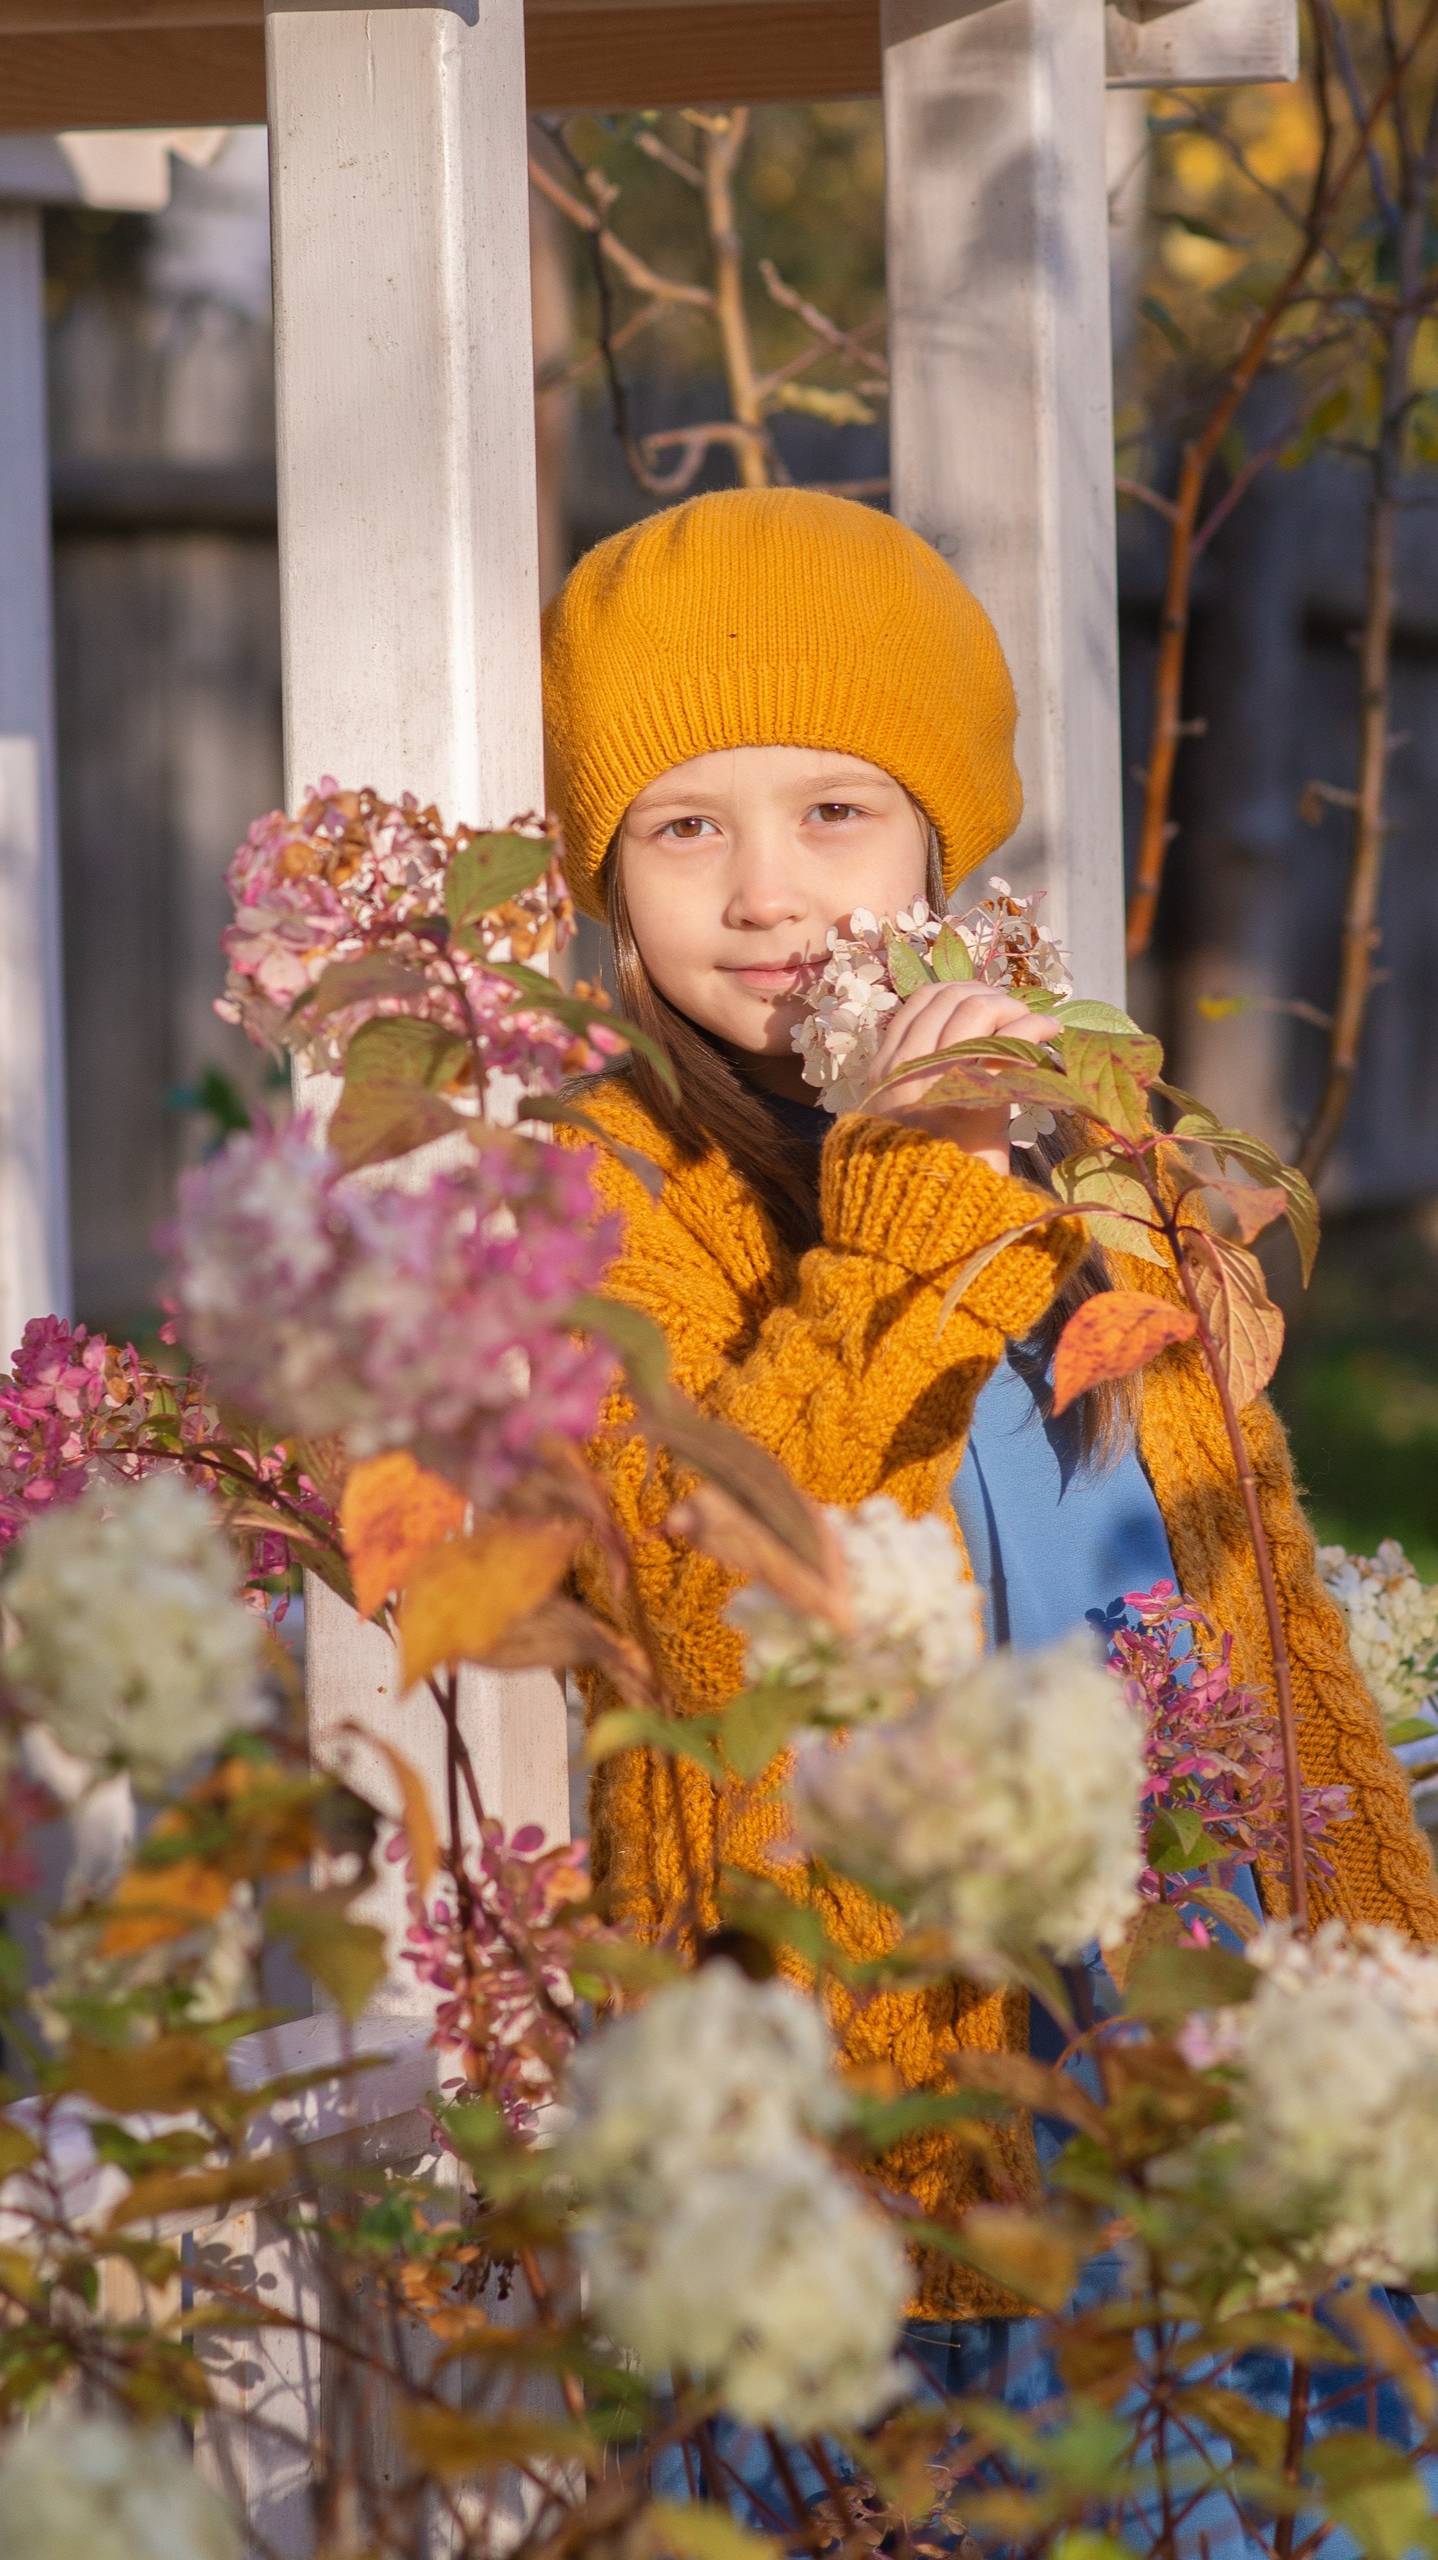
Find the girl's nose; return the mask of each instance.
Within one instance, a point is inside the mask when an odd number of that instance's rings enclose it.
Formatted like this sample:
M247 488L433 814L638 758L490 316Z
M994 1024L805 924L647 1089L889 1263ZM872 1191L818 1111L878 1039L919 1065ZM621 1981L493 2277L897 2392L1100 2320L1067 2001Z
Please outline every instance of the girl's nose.
M777 925L799 921L805 911L804 893L789 864L776 848L768 851L758 850L737 862L732 870L724 920L729 927L771 928Z

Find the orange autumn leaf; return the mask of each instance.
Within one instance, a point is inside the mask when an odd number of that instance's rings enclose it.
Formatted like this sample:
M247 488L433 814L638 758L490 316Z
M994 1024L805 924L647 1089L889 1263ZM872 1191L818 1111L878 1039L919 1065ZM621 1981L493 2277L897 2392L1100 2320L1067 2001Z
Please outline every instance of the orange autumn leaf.
M440 1855L438 1835L425 1783L413 1766L387 1739L359 1724L347 1723L344 1729L367 1742L382 1755L390 1769L401 1798L401 1824L409 1848L416 1886L422 1894L427 1891L439 1869Z
M551 1595L566 1572L583 1533L578 1522L491 1517L482 1521L471 1535L434 1549L420 1560L410 1575L398 1615L403 1681L409 1687L440 1666L460 1661L487 1661L506 1634Z
M362 1617L372 1617L389 1593L403 1588L417 1559L459 1532L467 1509L464 1497L445 1480L422 1468L408 1451L393 1451L355 1465L347 1477L339 1507L340 1530L354 1585L357 1610Z
M1102 1381L1125 1376L1148 1365L1168 1344L1192 1338L1198 1327L1190 1309L1139 1291L1108 1290L1085 1301L1067 1322L1057 1348L1054 1366L1054 1414L1062 1413L1077 1397Z
M192 1930L218 1918L229 1902L232 1887L228 1877L200 1859L182 1858L162 1867L131 1869L121 1877L104 1912L98 1950L105 1959L123 1959L186 1936Z

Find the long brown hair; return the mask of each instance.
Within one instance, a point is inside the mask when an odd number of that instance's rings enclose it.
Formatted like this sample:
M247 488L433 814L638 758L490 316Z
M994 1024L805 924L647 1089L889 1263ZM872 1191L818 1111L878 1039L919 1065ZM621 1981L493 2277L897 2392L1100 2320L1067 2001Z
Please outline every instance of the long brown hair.
M646 1057L632 1050L617 1072L628 1075L645 1106L686 1161L695 1162L712 1146L718 1147L757 1196L781 1240L799 1254L820 1240L812 1142L783 1130L755 1087L744 1078L727 1047L670 1004L654 984L640 954L628 912L616 834L602 872L619 1010L659 1045L675 1074L678 1098ZM1141 1407L1140 1376L1100 1384L1077 1400L1074 1409L1080 1456L1090 1465L1112 1465L1135 1436ZM1031 1339L1036 1359L1045 1369L1059 1335L1079 1305L1114 1286L1108 1256L1091 1241ZM1028 1178L1049 1190L1051 1168L1086 1144L1083 1121L1057 1114L1054 1129L1026 1150ZM937 913L946 905L937 845L930 829L928 901ZM1035 1391L1045 1406L1050 1391L1041 1383Z

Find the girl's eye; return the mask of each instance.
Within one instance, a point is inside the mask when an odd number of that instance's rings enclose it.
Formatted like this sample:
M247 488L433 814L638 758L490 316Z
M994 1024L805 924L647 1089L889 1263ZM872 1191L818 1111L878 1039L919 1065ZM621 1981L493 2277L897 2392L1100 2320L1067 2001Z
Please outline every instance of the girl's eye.
M840 819L863 814L854 804L831 801L814 805L823 822L827 824L830 816L836 814Z
M661 835L676 834L680 842L692 842L700 840L693 830L710 826L714 822L696 815L678 818L665 823L660 830Z

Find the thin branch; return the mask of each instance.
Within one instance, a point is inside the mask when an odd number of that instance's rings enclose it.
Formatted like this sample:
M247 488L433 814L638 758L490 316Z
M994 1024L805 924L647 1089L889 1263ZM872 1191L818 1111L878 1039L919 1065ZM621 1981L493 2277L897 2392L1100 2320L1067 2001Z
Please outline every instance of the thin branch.
M716 298L708 288L661 275L627 246L604 222L601 216L562 185L533 155L529 161L530 179L542 195L580 229L592 238L601 254L635 290L661 300L712 312Z
M722 363L735 423L749 433L736 448L741 484L753 490L770 485L774 476L772 448L764 427L764 410L744 299L743 250L734 203L733 176L748 135L749 109L737 108L703 130L702 155L705 211L711 245L714 279L713 302L717 319Z
M772 300L801 319L806 327L830 349L844 353L888 381L889 371L886 359L876 357L850 333L831 320L826 314L782 278L773 260L766 257L759 260L759 273Z

